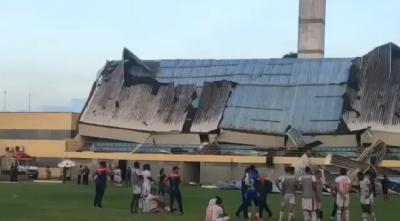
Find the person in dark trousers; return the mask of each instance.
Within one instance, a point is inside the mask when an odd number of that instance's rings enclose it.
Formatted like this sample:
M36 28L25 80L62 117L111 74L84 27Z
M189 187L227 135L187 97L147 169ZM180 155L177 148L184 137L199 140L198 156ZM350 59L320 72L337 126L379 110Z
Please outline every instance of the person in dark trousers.
M49 166L47 166L46 169L46 179L49 180L50 180L51 176L51 171Z
M236 213L235 213L237 217L240 217L240 213L243 213L245 204L245 195L247 188L247 187L244 181L246 173L247 174L249 170L249 168L246 168L244 172L244 174L241 180L241 194L242 202L238 209L237 209ZM247 216L243 214L244 217Z
M376 196L376 181L377 175L376 173L371 171L367 171L365 174L365 177L366 175L369 179L371 184L372 192L371 192L375 198Z
M271 193L272 191L272 185L273 185L271 181L260 176L260 185L258 185L258 189L257 192L259 192L259 197L260 195L259 202L259 216L262 220L264 210L268 213L268 217L272 217L272 213L270 209L269 208L267 201L267 195Z
M71 181L71 172L72 172L70 167L68 167L66 171L66 180Z
M11 165L10 172L10 181L13 182L17 182L18 180L18 167L16 163L12 163Z
M139 202L140 199L142 194L143 178L142 173L141 175L140 164L137 162L135 162L132 170L131 171L132 194L132 198L130 208L131 213L137 213Z
M78 170L77 183L79 185L80 185L82 180L83 170L82 165L80 165Z
M108 176L112 177L113 176L112 173L107 167L106 163L103 161L101 161L99 165L101 165L100 166L93 175L93 177L95 181L95 190L94 207L103 208L102 201L105 191L107 183L107 178Z
M164 196L165 194L165 183L164 181L166 177L166 175L164 171L164 168L161 168L159 174L158 190L158 194L161 196Z
M67 180L67 176L68 168L64 166L62 170L63 183L65 184Z
M250 165L249 170L246 174L244 180L245 184L247 187L245 195L244 215L244 218L247 219L252 220L253 215L251 211L251 207L253 206L256 208L258 207L259 199L259 194L256 189L259 189L260 182L259 181L259 174L257 170L254 165ZM254 216L256 220L260 220L259 214L257 210L254 215ZM250 208L250 213L249 211Z
M109 168L108 166L109 171L113 171L114 170L112 164L109 164ZM114 176L111 177L111 182L114 182Z
M175 166L174 168L173 166L173 172L166 177L165 180L168 181L169 181L170 191L170 212L173 213L175 209L173 208L174 206L175 200L177 201L179 209L181 215L183 215L183 210L182 195L180 189L180 185L182 182L181 177L179 173L179 167Z
M387 177L388 176L384 175L382 181L381 179L382 191L383 197L385 202L389 201L388 200L388 189L390 181Z
M331 193L333 197L334 201L333 208L332 207L331 217L329 218L334 219L335 219L337 212L338 207L336 203L337 192L335 188L332 187L331 189Z
M83 170L83 185L88 185L89 181L89 177L90 171L88 167L86 165Z
M126 185L127 187L131 187L132 183L131 184L132 178L131 179L132 171L132 170L130 166L129 166L126 171L125 180Z

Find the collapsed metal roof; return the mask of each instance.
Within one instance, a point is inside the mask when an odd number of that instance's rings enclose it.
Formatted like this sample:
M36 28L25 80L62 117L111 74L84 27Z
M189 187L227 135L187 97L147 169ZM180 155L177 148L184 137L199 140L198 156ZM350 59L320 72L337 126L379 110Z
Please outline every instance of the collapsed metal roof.
M373 92L380 88L384 91L384 95L398 93L400 68L398 48L391 44L374 51L360 59L343 58L333 59L253 59L213 60L190 59L142 61L126 49L122 60L107 62L94 86L80 121L84 123L145 131L168 132L186 132L205 133L219 129L225 129L250 132L284 135L288 128L295 128L304 134L329 134L350 132L343 121L343 112L347 123L352 125L351 130L364 129L376 120L367 113L360 112L363 117L355 119L350 111L367 105L371 109L381 109L372 103L370 98L376 96ZM386 98L384 103L391 111L390 117L396 116L397 99L395 103ZM357 75L359 89L357 94L349 89L349 82L353 86L353 78ZM380 77L372 77L381 72L387 74ZM364 94L362 100L358 99L360 91ZM392 124L398 121L390 120ZM385 125L390 121L385 120ZM379 71L373 71L372 67Z
M366 128L371 128L371 130L384 131L400 132L400 48L392 43L390 43L376 48L364 56L356 59L354 63L354 68L351 73L347 94L349 99L344 116L346 123L351 130L358 130Z

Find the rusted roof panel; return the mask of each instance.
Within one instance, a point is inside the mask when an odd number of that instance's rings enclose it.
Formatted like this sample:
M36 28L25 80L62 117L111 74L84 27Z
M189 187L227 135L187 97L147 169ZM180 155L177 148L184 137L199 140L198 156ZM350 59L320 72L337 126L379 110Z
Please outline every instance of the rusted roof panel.
M207 132L220 128L224 129L263 133L282 134L290 126L304 133L314 134L333 133L338 132L343 120L351 131L364 129L369 127L376 131L388 131L399 132L400 110L400 66L400 48L393 44L388 44L377 48L361 58L351 59L230 59L189 59L142 61L130 52L125 50L123 60L108 62L101 72L81 117L81 121L90 124L147 131L158 131L162 132L181 131L188 120L189 107L195 110L190 117L192 121L189 128L191 132ZM218 82L226 82L226 86L218 87Z
M199 102L198 109L195 114L190 130L192 132L208 132L217 129L223 112L228 99L229 94L231 89L231 82L225 81L220 82L204 82L203 89L200 98Z
M351 130L359 130L369 128L378 131L385 131L400 132L400 48L391 43L378 47L369 53L355 61L355 68L352 70L347 94L349 101L346 107L346 111L343 115L346 123Z
M196 88L194 85L179 85L175 86L173 82L166 84L160 84L156 82L150 83L146 83L138 82L141 78L135 79L131 79L128 83L124 77L124 64L122 61L115 70L109 75L102 75L97 84L87 106L84 111L81 120L82 122L99 125L147 131L157 131L162 132L181 131L187 115L187 109L192 101L193 94Z
M283 134L289 125L305 133L328 133L335 132L339 125L343 103L342 96L345 90L349 71L352 63L352 59L247 59L225 60L181 60L141 61L134 55L124 51L124 60L107 63L99 78L81 118L82 122L93 124L147 131L157 131L161 132L182 131L188 115L188 109L194 107L193 119L189 128L191 132L208 132L219 128L219 124L222 118L221 128L227 129L266 133Z

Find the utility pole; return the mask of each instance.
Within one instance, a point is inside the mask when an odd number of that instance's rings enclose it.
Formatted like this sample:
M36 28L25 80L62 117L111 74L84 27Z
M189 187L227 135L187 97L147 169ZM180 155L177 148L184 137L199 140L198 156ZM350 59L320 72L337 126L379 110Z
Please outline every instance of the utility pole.
M32 111L31 110L31 93L29 93L28 96L28 112Z
M3 97L3 111L6 111L7 109L7 99L6 101L7 97L7 90L4 90Z

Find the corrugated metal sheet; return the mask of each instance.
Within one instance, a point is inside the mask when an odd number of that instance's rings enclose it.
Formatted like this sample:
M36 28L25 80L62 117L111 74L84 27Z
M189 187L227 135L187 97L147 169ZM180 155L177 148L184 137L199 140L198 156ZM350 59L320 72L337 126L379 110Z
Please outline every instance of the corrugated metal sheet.
M346 85L320 85L294 86L290 87L284 86L263 86L255 87L250 85L246 86L238 85L233 91L224 112L221 127L225 129L250 131L275 134L285 134L286 129L290 126L304 133L313 133L317 134L326 133L333 133L337 131L341 118L343 103L343 96L346 90Z
M148 131L159 131L163 132L170 131L181 131L187 115L187 109L192 101L193 94L196 89L194 85L178 85L175 87L173 82L168 84L146 83L136 82L136 79L131 79L128 86L124 78L124 65L122 62L112 73L109 79L104 78L105 74L99 81L81 118L82 122L99 125Z
M343 114L346 123L351 130L359 130L367 128L378 131L387 131L400 132L400 67L400 48L391 43L379 47L355 61L356 67L351 73L351 78L347 93L349 100L349 104L346 108L346 112Z
M190 130L192 132L208 132L217 129L223 112L228 99L229 94L231 89L231 82L225 81L220 82L205 82L203 88L200 98L199 102L198 109L195 114Z
M124 61L110 63L105 67L80 120L87 123L139 130L164 132L173 131L181 131L188 121L187 116L192 117L188 112L194 110L190 131L195 132L208 132L219 128L285 135L285 130L289 125L303 133L333 133L337 131L341 118L343 103L343 95L345 91L352 59L248 59L226 60L175 60L145 61L141 63L134 55L124 56ZM200 97L196 99L193 95L201 92ZM226 81L219 87L221 81ZM231 88L231 82L236 86ZM133 60L129 62L130 56Z
M155 77L159 82L174 82L180 84L195 84L201 86L206 81L210 82L223 80L236 82L240 84L248 84L252 83L257 84L287 85L310 84L335 84L347 82L349 68L351 64L351 59L332 59L328 58L326 59L265 59L209 60L161 60L159 70Z
M160 60L160 68L155 78L161 82L168 82L173 81L179 84L195 84L201 87L205 81L216 81L225 80L240 83L233 91L223 115L222 128L228 129L277 134L284 134L286 129L289 125L305 133L335 133L340 123L343 104L343 95L345 91L352 59L255 59L233 60ZM196 131L203 131L197 128Z

